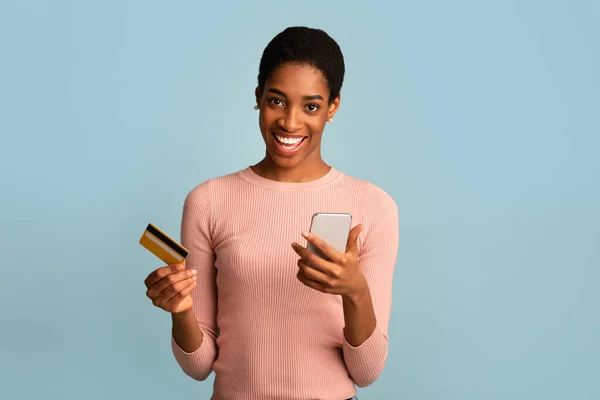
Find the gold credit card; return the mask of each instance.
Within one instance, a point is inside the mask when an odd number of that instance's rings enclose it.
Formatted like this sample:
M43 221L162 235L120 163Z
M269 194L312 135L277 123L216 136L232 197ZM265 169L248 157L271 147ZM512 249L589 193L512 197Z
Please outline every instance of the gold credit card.
M168 265L182 263L188 255L189 251L150 222L139 241L140 244Z

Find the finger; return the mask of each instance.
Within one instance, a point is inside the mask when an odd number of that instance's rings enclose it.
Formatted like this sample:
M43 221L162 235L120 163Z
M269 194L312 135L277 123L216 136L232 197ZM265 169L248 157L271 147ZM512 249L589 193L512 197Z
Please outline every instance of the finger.
M174 273L181 271L185 269L185 260L184 263L168 265L157 269L150 274L148 276L145 281L146 286L149 287L163 278L168 275Z
M313 267L326 273L331 270L331 264L330 262L315 254L298 244L294 242L292 246L294 250L301 258L305 260L307 264Z
M325 292L325 287L320 283L309 278L305 276L301 269L299 270L297 274L297 278L300 282L309 287L313 289L317 290L321 292Z
M363 229L363 224L358 224L360 225L355 226L350 232L347 242L346 249L346 253L350 252L351 253L355 255L358 255L358 238Z
M302 234L306 239L306 240L314 245L318 251L333 262L337 264L344 255L344 254L336 250L323 240L315 235L311 233L307 232L303 232Z
M171 299L176 296L182 291L192 284L195 285L197 280L193 277L183 281L178 282L170 286L166 289L161 292L161 293L154 297L153 301L154 305L161 307L165 304Z
M307 286L318 290L322 287L321 283L318 282L311 279L305 275L303 270L299 269L297 274L296 272L296 278L301 282Z
M310 279L320 283L324 285L330 285L331 283L332 277L323 272L309 266L303 259L299 259L298 266L304 276Z
M148 288L147 293L148 297L153 297L157 296L166 289L174 284L187 279L197 276L197 270L184 270L179 272L170 274L166 276L159 281L153 284Z
M149 274L145 281L145 286L149 287L171 273L174 273L185 270L185 260L181 263L168 265L164 267L159 268Z
M179 304L184 299L192 293L192 292L195 288L197 284L197 281L194 281L188 286L173 296L167 301L163 304L163 307L168 309L173 308Z
M313 267L303 259L298 259L298 266L303 272L306 276L314 280L322 283L326 285L330 285L336 280L340 278L342 273L342 268L337 265L333 264L328 264L326 270L321 270Z

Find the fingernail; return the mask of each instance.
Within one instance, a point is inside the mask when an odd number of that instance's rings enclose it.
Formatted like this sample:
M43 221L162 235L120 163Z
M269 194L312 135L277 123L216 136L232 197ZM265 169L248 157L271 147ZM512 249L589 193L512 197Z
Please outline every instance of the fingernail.
M310 234L309 233L304 231L303 233L302 231L302 236L305 238L309 238Z
M196 270L192 270L192 274L195 275L197 275L198 271Z

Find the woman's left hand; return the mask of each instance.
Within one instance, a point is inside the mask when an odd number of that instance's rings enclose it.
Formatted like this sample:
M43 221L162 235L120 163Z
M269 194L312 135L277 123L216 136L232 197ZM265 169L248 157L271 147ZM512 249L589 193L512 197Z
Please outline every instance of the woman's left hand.
M345 253L337 251L324 241L313 234L303 235L306 239L316 247L320 253L330 260L326 260L311 252L297 243L292 244L293 249L301 257L298 261L299 270L296 277L305 285L321 292L351 297L365 290L368 286L366 280L359 267L357 238L362 230L362 223L350 230Z

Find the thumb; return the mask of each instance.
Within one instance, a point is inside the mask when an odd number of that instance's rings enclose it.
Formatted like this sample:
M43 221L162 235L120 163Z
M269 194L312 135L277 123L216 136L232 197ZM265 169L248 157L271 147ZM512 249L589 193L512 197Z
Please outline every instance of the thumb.
M174 273L179 272L185 270L185 259L182 263L172 264L171 263L170 268L173 274Z
M358 252L358 238L363 229L363 224L358 224L360 225L355 226L350 232L348 239L346 248L346 252L351 252L357 254Z

